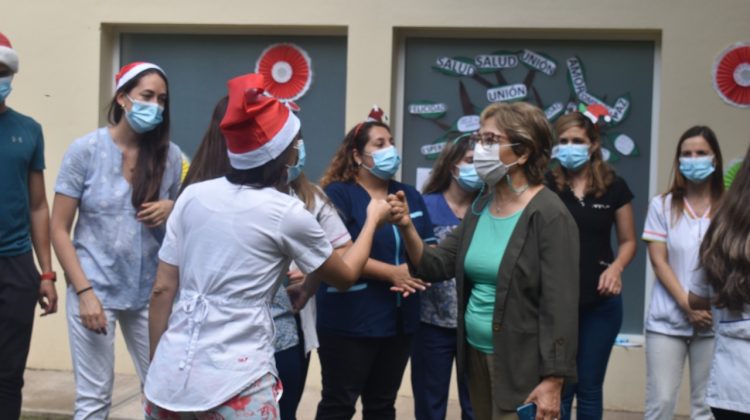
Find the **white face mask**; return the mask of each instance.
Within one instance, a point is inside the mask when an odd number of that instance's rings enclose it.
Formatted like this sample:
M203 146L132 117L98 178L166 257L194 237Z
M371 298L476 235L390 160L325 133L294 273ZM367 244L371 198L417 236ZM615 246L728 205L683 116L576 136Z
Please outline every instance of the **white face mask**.
M509 169L518 163L518 161L510 164L506 164L501 161L499 156L501 146L508 147L516 145L516 143L508 144L494 144L487 148L478 143L474 146L474 152L473 163L479 176L488 186L493 187L508 173Z

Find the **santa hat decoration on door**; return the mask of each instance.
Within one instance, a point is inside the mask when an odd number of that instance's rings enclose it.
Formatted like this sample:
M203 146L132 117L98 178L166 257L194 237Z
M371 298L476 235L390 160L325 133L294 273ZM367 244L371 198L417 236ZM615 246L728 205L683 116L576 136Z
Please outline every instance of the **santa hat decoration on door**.
M19 66L19 61L18 56L16 52L13 48L9 40L4 34L0 33L0 62L8 66L13 73L17 73Z
M247 74L230 80L227 84L229 98L226 113L220 124L221 130L226 140L230 164L234 169L244 170L258 167L278 157L291 143L300 129L300 120L287 106L276 99L265 95L264 87L266 83L263 76L259 74Z
M256 63L255 72L263 75L265 82L264 88L267 94L283 102L289 103L290 107L295 110L300 109L294 102L303 96L310 87L312 79L311 61L309 55L299 46L289 43L278 43L270 46L263 51Z
M714 88L721 98L727 103L736 107L745 108L750 107L750 42L741 42L733 45L722 52L717 58L713 68L712 76Z

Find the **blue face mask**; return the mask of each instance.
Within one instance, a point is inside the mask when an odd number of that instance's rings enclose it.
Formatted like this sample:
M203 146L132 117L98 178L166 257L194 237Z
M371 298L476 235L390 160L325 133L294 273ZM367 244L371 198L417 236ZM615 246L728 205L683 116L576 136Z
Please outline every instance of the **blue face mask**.
M162 114L164 109L159 105L154 103L135 100L127 96L132 103L130 111L125 111L127 120L133 130L137 133L141 134L152 130L160 124L163 120Z
M13 77L13 75L0 78L0 102L4 102L7 97L8 97L12 90L11 84Z
M564 168L574 171L584 166L590 160L589 151L589 145L585 144L562 144L557 146L557 151L556 158Z
M679 160L680 164L679 169L685 178L693 182L700 182L706 180L715 170L715 166L713 163L714 156L702 156L700 157L681 157Z
M288 166L287 171L287 183L293 182L301 173L304 167L306 154L303 140L299 140L298 145L295 147L298 151L298 156L296 164L291 166Z
M369 154L373 159L375 165L371 168L365 166L372 174L381 179L388 180L394 176L397 171L398 171L401 159L395 146L389 146Z
M455 178L461 188L468 191L477 191L482 187L484 183L477 173L476 169L473 164L463 164L457 166L459 170L459 175Z

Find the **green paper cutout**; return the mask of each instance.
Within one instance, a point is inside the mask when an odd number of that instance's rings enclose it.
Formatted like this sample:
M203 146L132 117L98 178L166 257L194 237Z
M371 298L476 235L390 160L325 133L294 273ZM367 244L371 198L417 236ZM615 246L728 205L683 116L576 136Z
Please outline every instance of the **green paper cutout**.
M426 119L439 119L446 115L447 110L447 106L446 104L428 100L420 100L409 104L408 109L409 114L419 116Z
M444 74L455 77L473 76L476 72L476 68L473 59L465 57L440 57L436 60L436 64L432 66L433 69Z

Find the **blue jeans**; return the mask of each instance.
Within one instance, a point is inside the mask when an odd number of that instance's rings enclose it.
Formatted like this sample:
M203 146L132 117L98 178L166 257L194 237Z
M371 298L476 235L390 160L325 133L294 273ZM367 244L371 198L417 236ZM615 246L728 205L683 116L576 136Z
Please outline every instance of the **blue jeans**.
M562 402L564 420L570 420L573 397L577 399L577 420L601 419L603 415L603 384L608 362L614 342L622 324L623 314L622 296L618 295L604 299L591 305L579 307L579 336L577 360L578 383L565 385Z
M411 366L411 375L415 409L415 418L419 420L446 419L447 403L452 370L457 348L456 329L440 327L425 323L421 323L415 337L412 349ZM462 415L462 420L473 420L473 415L470 403L466 378L460 376L457 381Z

